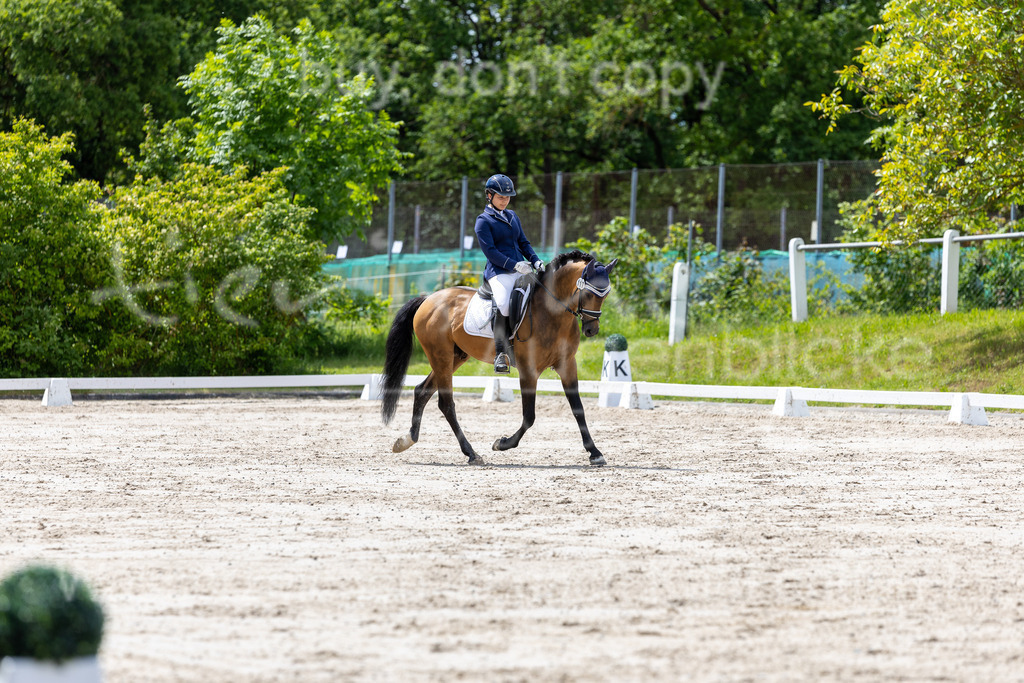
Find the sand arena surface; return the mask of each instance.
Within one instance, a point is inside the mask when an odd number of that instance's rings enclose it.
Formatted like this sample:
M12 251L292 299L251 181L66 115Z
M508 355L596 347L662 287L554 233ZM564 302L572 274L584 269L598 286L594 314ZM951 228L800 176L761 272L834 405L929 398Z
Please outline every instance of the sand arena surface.
M591 469L565 398L540 396L537 422L517 450L492 454L489 444L519 426L521 404L490 404L459 394L456 407L469 440L493 465L469 468L435 403L427 407L420 443L396 456L389 447L408 427L412 397L405 395L392 427L381 427L378 404L330 397L80 400L68 408L46 409L36 400L0 399L0 574L37 560L65 565L88 581L105 605L109 623L101 657L108 681L203 681L486 680L490 681L749 680L1020 680L1024 674L1024 487L1024 416L990 411L990 428L948 425L945 412L812 408L811 418L775 418L766 406L661 401L653 412L604 409L584 398L592 433L611 466Z

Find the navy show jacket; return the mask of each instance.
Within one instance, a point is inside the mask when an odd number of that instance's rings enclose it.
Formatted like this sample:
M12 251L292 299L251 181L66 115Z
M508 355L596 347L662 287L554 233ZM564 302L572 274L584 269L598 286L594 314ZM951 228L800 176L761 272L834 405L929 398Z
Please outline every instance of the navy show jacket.
M486 280L498 274L513 272L516 263L526 259L532 264L540 259L525 236L519 217L510 209L505 210L506 219L502 217L492 206L488 205L478 217L474 228L480 247L487 259L487 264L483 274Z

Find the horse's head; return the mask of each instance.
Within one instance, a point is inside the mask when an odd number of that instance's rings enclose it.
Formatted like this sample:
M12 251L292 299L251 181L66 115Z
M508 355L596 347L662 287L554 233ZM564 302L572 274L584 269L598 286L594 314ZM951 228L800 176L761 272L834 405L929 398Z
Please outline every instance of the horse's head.
M595 259L588 262L577 280L576 285L578 300L575 313L579 316L582 324L582 330L585 336L591 337L598 333L602 303L611 290L610 273L618 261L617 257L606 265L602 264Z

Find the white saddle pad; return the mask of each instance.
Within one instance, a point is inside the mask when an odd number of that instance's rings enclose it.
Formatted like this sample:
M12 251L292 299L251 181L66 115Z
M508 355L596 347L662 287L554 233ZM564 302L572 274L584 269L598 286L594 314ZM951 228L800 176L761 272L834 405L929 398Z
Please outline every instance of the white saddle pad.
M464 330L470 335L488 338L493 338L493 316L492 301L480 298L479 292L475 292L468 305L463 323ZM524 312L529 302L529 294L531 287L526 287L523 291L522 308ZM523 321L522 311L519 322L511 333L514 337Z
M489 338L493 338L492 315L492 302L481 298L479 293L475 293L468 304L463 324L464 329L468 335Z

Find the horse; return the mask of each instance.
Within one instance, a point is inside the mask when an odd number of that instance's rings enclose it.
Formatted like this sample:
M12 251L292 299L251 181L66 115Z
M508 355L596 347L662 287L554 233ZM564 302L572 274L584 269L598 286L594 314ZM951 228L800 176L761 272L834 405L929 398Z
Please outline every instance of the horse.
M609 276L619 259L604 265L589 254L577 250L558 255L540 271L532 275L535 279L524 320L514 336L513 351L519 375L523 414L522 424L516 432L493 442L492 450L503 451L517 447L525 433L535 422L536 387L540 374L549 366L558 374L593 466L603 466L607 461L590 436L579 394L576 357L581 331L589 338L598 333L602 303L611 290ZM413 348L413 335L418 339L432 369L424 381L415 387L411 430L396 440L392 451L401 452L417 443L424 406L437 391L439 409L446 418L470 464L484 464L483 458L474 451L457 421L452 385L452 374L471 357L488 364L493 362L495 348L494 339L470 335L462 328L467 307L476 290L469 287L450 287L409 300L396 314L386 340L386 360L381 382L383 399L381 413L385 426L393 419Z

